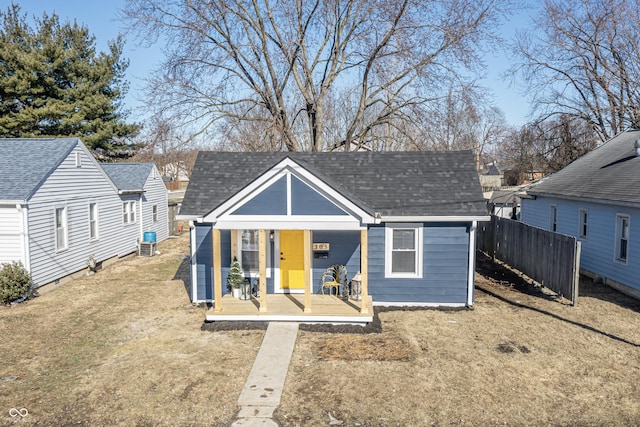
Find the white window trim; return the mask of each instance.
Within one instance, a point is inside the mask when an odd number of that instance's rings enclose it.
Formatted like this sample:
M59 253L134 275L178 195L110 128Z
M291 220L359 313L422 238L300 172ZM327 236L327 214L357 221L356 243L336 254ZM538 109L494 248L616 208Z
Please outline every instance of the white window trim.
M558 220L557 216L558 212L558 208L556 204L552 204L550 205L549 214L549 230L555 232L559 231L558 230Z
M622 214L618 213L616 216L615 232L614 247L614 261L619 264L628 265L628 261L630 257L630 240L631 242L630 234L631 227L630 220L630 215L626 214ZM627 219L629 234L627 237L626 258L620 258L620 243L622 236L622 227L621 227L623 219Z
M54 239L55 251L59 252L68 250L69 246L69 241L68 218L68 209L66 205L55 205L54 208ZM62 209L62 219L63 225L62 229L64 233L64 246L61 248L58 244L58 230L57 213L59 209Z
M89 229L89 241L93 242L99 240L100 233L99 232L99 206L97 202L90 202L88 207L89 213L88 211ZM91 222L92 206L95 206L95 219L94 217L95 223L95 236L91 236Z
M266 237L266 257L267 261L266 270L266 277L271 279L271 241L269 237L270 231L265 229ZM237 259L241 266L243 266L242 257L242 234L245 229L238 229L236 233L236 255ZM245 277L249 277L253 279L259 278L259 271L257 270L255 271L250 271L248 275L245 272ZM254 229L247 229L250 230L256 230Z
M123 210L122 215L123 225L132 225L137 223L136 206L136 201L123 201Z
M579 239L583 240L587 240L587 238L589 230L589 213L587 208L582 208L580 209L579 210L579 226L578 235ZM585 212L586 214L586 221L583 221L584 217ZM585 225L586 227L586 234L585 231Z
M81 168L82 166L82 155L80 151L76 151L75 154L75 165L77 168Z
M153 223L157 223L158 221L158 206L159 205L156 204L152 205L152 221Z
M422 278L423 276L423 223L396 223L392 224L388 223L385 226L385 278ZM414 273L396 273L392 272L393 233L394 229L412 229L416 231L415 235L416 237L416 260Z

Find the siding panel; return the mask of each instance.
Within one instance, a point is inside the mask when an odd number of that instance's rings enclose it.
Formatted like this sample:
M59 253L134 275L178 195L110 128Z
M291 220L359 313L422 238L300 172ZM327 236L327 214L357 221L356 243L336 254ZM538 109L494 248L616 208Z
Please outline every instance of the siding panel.
M385 278L385 271L384 264L385 260L384 247L385 226L372 226L369 230L369 291L375 302L402 303L444 303L465 304L467 296L469 233L467 224L437 224L425 223L423 230L424 235L423 260L423 277L418 279Z
M550 205L555 204L558 208L558 232L576 237L582 243L580 267L604 277L608 278L636 289L640 291L640 264L635 261L640 253L640 209L593 203L571 201L538 196L535 200L523 200L522 213L523 222L549 230L548 213ZM630 216L630 234L628 258L629 262L626 266L614 260L614 252L616 232L616 214L625 214ZM586 239L579 238L579 209L588 209L588 229ZM547 219L544 218L547 211Z
M15 261L21 261L25 266L24 253L24 249L22 243L22 220L20 211L14 206L10 206L0 205L0 264Z
M29 201L28 207L29 239L32 277L36 286L40 286L80 270L86 268L88 257L93 254L99 262L117 255L126 238L121 232L122 227L121 204L114 188L100 167L83 147L78 145L42 185ZM68 250L56 252L55 246L54 213L57 206L66 206L68 223ZM98 224L99 240L89 241L89 202L98 204ZM75 164L75 155L77 151L82 157L82 167L78 168ZM135 239L129 252L135 250Z

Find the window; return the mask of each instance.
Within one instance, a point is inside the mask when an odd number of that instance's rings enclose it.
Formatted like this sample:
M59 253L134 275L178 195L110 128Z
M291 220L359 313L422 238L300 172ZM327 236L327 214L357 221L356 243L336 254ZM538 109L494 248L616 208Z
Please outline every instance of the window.
M617 214L616 219L616 223L615 258L616 260L625 264L627 263L628 255L629 244L630 228L630 219L628 215Z
M422 263L423 229L421 224L387 224L385 232L385 272L387 277L422 278Z
M68 245L67 226L67 207L60 207L55 209L55 227L56 247L56 251L67 249Z
M123 223L126 224L132 224L136 222L136 202L134 201L128 201L123 203Z
M158 222L158 207L157 205L153 205L152 208L152 218L154 223Z
M258 259L259 253L259 230L242 230L241 239L241 251L240 262L244 269L254 273L259 271Z
M587 227L588 221L588 210L586 209L580 209L579 214L579 238L584 239L588 238L587 237L588 225Z
M89 224L90 240L98 240L98 207L97 203L89 203Z
M82 159L81 152L77 151L75 153L75 164L77 168L80 168L82 165Z
M550 230L554 232L558 231L557 230L557 206L555 205L551 205L550 208Z

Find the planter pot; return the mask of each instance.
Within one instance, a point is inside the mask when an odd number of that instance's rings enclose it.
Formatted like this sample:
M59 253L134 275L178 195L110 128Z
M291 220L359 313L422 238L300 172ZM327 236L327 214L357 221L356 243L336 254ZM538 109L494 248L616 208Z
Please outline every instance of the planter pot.
M241 291L240 288L233 288L232 290L232 294L234 298L238 298L239 299L241 295Z

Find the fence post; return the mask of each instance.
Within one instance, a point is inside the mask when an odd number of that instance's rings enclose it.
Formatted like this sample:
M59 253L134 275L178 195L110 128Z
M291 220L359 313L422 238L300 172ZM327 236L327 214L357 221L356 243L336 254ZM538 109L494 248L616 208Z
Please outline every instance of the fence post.
M575 247L574 260L574 269L573 286L573 290L572 305L576 307L578 303L579 285L579 276L581 253L581 242L576 239Z

